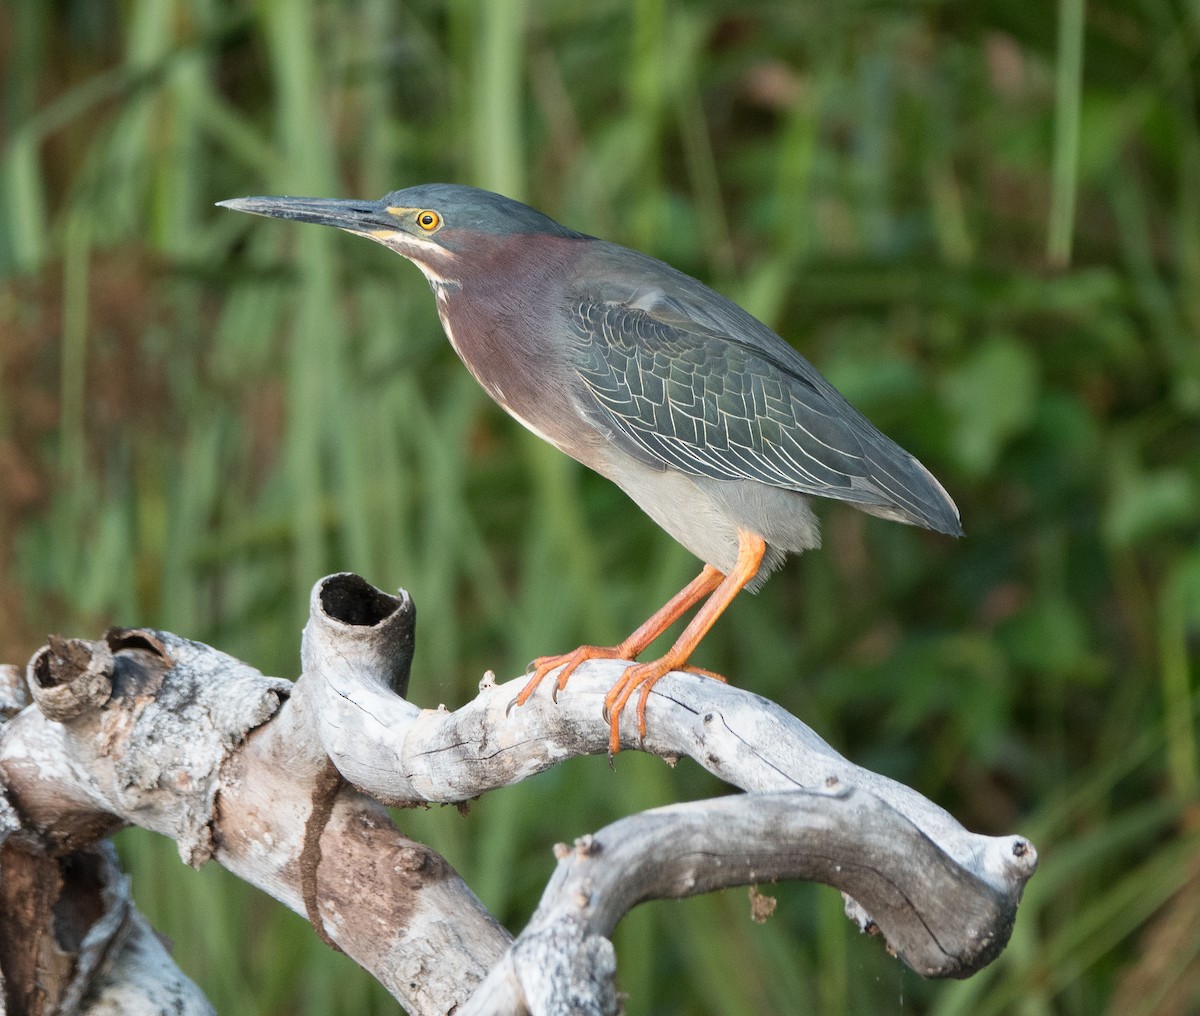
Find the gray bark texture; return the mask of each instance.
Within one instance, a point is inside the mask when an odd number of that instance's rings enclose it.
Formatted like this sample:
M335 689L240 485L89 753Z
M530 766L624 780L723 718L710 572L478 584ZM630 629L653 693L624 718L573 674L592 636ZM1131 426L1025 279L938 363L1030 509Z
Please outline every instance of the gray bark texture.
M420 708L404 699L413 652L414 607L406 593L390 597L353 575L340 574L316 583L302 643L302 674L295 683L269 677L205 645L151 629L114 630L98 641L52 639L21 673L10 666L0 676L0 1013L209 1013L207 1002L174 965L132 905L105 835L126 824L140 825L173 838L188 865L217 861L312 921L319 932L379 979L410 1013L614 1014L620 1011L612 930L637 903L785 879L815 880L842 890L848 916L924 977L966 977L992 960L1008 940L1025 883L1036 868L1036 851L1023 837L979 837L915 791L847 761L797 718L760 696L694 675L673 673L656 685L647 705L648 736L637 742L630 704L622 742L673 761L685 755L745 793L631 815L557 851L558 866L530 923L514 940L441 856L397 830L383 805L462 801L522 780L572 756L607 752L608 728L600 704L624 664L599 660L580 667L556 703L548 680L523 708L510 708L523 679L501 684L486 674L477 697L456 711ZM77 896L75 928L54 917Z

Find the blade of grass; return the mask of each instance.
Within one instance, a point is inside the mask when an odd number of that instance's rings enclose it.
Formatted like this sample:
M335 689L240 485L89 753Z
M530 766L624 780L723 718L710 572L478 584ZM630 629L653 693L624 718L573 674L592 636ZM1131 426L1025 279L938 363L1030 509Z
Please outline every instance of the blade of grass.
M1047 244L1047 258L1052 267L1065 267L1070 263L1074 231L1079 150L1079 136L1084 52L1085 0L1058 0L1058 38L1055 71L1055 123L1051 178L1051 203Z

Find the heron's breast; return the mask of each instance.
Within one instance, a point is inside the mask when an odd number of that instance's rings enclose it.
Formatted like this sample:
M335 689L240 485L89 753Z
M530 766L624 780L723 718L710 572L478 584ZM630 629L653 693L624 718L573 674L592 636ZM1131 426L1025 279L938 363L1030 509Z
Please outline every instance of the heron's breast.
M503 304L490 304L460 292L436 288L439 318L450 344L483 389L506 412L534 434L587 465L592 465L591 447L599 438L580 417L568 393L573 380L571 369L564 359L556 358L553 343L547 343L545 334L535 331L545 325L534 317L506 313Z

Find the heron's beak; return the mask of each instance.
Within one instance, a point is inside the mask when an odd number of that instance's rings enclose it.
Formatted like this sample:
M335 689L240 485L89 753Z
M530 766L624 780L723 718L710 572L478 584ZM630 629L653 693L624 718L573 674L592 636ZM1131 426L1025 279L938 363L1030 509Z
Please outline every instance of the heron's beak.
M381 202L333 199L264 196L232 199L217 202L219 206L262 216L326 225L377 238L381 232L394 233L399 229L397 223Z

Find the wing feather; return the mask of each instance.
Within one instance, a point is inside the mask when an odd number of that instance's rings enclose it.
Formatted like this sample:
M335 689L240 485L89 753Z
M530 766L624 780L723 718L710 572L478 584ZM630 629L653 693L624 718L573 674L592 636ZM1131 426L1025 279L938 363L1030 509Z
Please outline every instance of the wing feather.
M720 480L750 480L803 493L839 499L940 531L960 534L957 511L943 489L920 463L870 424L798 354L756 320L694 280L661 266L696 289L669 299L654 289L593 285L574 294L568 308L571 360L583 386L583 410L629 453L650 464Z

